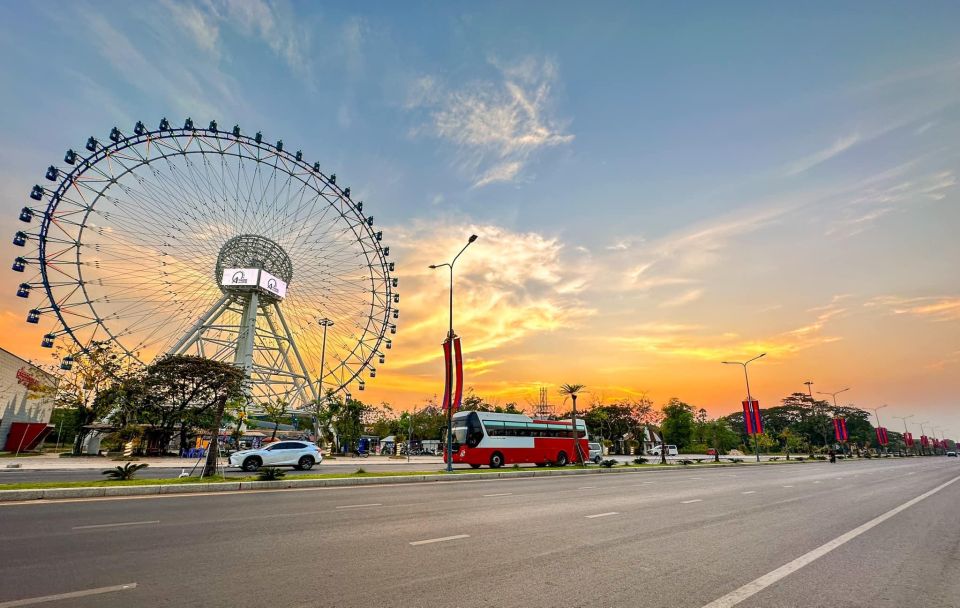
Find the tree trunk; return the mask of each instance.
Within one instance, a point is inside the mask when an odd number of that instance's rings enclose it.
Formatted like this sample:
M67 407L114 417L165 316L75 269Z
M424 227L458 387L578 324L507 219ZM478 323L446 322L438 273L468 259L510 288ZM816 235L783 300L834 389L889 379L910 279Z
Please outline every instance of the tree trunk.
M188 448L187 443L187 436L188 428L183 419L181 419L181 427L179 433L179 455L183 455Z
M220 428L226 404L226 399L222 399L217 403L215 416L211 431L211 439L209 444L204 467L201 476L210 477L216 474L219 451L218 441Z
M273 430L272 436L271 437L271 441L275 440L278 429L278 421L274 421L275 423L275 427Z
M667 458L666 453L667 451L665 441L665 434L661 425L661 450L660 457L661 455L661 460L660 464L665 465L667 464Z
M573 393L572 398L572 424L573 426L572 433L574 440L574 451L579 465L584 465L584 460L582 452L580 448L577 426L577 411L576 407L577 395Z

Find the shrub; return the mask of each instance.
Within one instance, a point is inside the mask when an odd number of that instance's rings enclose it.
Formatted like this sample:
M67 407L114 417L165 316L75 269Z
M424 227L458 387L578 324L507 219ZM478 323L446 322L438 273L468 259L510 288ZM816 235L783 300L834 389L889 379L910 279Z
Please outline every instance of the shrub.
M106 470L102 472L103 475L107 475L110 480L128 480L133 479L136 473L140 470L148 467L147 463L134 464L129 462L122 466L118 466L113 469Z
M518 469L520 468L519 464L513 464L512 467L514 469Z
M282 470L276 467L261 468L258 474L258 480L263 481L271 481L278 480L285 477L286 473Z
M679 463L685 466L688 465L693 464L693 461L688 459L683 459L679 460Z
M367 472L362 467L358 467L354 473L354 474L361 475L359 474L364 474Z
M729 458L731 459L727 459L732 463L741 463L745 461L741 458Z
M613 459L606 459L601 462L600 465L601 466L605 468L610 468L616 465L617 464L617 460Z
M707 459L701 458L695 458L694 461L698 464L702 463L703 462Z
M780 459L780 457L772 457L768 460L773 461L779 461Z
M648 462L648 458L641 456L636 457L632 460L634 464L640 465L644 464Z

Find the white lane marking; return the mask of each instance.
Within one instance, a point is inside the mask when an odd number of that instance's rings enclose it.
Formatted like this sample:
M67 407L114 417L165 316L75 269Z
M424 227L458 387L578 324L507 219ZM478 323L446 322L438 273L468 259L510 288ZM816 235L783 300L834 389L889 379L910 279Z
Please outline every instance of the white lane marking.
M795 486L791 485L785 485L781 487L785 488L792 488Z
M585 516L585 518L596 518L610 516L620 514L617 512L605 512L607 513L603 513L590 515Z
M687 479L694 480L701 480L704 478L698 477L691 477Z
M745 491L741 493L745 495L748 494L753 494L757 492L755 491Z
M69 599L89 596L133 589L137 587L137 583L129 583L125 584L91 589L73 592L2 602L0 602L0 608L11 608L32 605Z
M595 486L584 486L579 488L577 488L582 490L585 489L595 489Z
M813 482L813 483L817 484L821 483L820 479Z
M902 504L805 554L704 606L703 608L731 608L773 584L882 523L905 510L960 480L960 475Z
M689 504L693 503L702 502L702 499L694 499L690 500L682 501L681 505L682 504Z
M493 494L488 494L482 496L484 497L495 497L510 496L514 494L512 493L497 493Z
M346 509L365 508L383 506L382 503L369 503L365 504L346 505L336 506L335 509Z
M445 537L430 539L418 541L414 541L409 543L411 546L415 546L436 543L449 541L461 539L470 537L470 535L463 534L457 535Z
M120 527L155 524L159 524L160 520L152 520L148 521L124 522L119 523L103 524L92 525L74 526L72 530L95 529L107 528L114 527Z

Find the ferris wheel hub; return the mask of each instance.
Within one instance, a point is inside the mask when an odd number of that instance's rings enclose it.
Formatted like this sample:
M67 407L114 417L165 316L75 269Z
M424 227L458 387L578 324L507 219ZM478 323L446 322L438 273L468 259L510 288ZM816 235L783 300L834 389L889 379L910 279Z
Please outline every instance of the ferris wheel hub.
M253 234L241 234L230 239L222 246L217 258L214 276L223 293L231 295L235 295L247 292L251 289L263 288L275 296L283 297L293 275L293 267L290 257L280 245L269 238ZM282 290L278 291L278 287L282 282Z

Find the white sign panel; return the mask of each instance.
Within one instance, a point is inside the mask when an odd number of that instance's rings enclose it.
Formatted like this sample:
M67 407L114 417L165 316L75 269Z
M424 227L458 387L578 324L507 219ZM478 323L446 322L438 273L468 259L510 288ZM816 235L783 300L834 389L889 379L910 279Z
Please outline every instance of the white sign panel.
M244 286L255 287L258 283L258 279L259 269L229 268L225 268L221 280L221 284L227 286Z
M280 298L284 298L286 294L287 284L279 278L265 271L261 271L259 279L259 286L271 293Z

